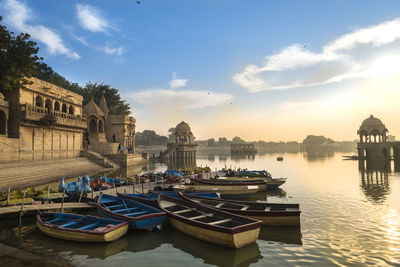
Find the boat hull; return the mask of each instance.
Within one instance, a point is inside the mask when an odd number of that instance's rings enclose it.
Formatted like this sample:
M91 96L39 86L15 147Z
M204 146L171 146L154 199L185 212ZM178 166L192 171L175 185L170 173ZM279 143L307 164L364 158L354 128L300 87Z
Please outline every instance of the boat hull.
M72 241L85 242L110 242L118 239L125 234L128 230L128 224L123 225L123 226L109 232L105 233L97 232L99 233L93 232L92 233L85 231L69 231L65 229L58 229L51 227L47 226L43 224L38 221L37 225L41 232L49 236L60 239Z
M223 246L227 247L238 248L254 243L257 239L259 234L260 228L253 229L248 231L237 233L229 233L216 231L195 226L184 222L173 217L169 217L169 223L176 229L184 233L196 238L209 242Z
M300 224L300 217L299 215L295 216L286 216L288 215L282 216L278 216L280 215L274 216L269 216L259 215L261 216L255 215L248 215L236 213L239 215L261 221L262 225L271 226L299 226Z
M222 181L218 182L218 180L212 180L214 181L203 179L191 179L191 180L194 184L195 185L207 185L219 187L241 186L258 186L258 191L262 192L266 191L268 186L267 182L261 181L263 182L253 181L244 181L240 180L236 181L237 180L232 180L232 183L228 183L229 179L225 180L223 180L227 182L222 182Z

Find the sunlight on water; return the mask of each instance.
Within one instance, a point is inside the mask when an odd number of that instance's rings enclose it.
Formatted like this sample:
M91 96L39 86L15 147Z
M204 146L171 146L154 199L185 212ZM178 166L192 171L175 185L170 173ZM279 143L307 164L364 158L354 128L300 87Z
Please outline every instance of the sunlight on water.
M307 266L318 266L335 265L339 266L360 265L399 265L400 258L400 174L387 169L359 170L358 161L344 161L341 154L316 154L287 153L287 154L268 154L258 155L253 158L232 158L228 155L199 155L196 165L209 166L214 170L227 166L269 170L274 177L288 177L287 181L280 190L256 194L251 200L266 200L272 202L299 203L302 211L301 218L301 227L262 227L257 243L238 250L227 249L194 239L168 227L151 233L143 232L131 232L119 240L108 244L80 244L53 239L43 235L36 228L34 219L26 220L22 228L3 229L0 233L0 240L25 249L71 261L74 265L97 266L161 265L178 266L201 266L205 264L223 266L264 266L268 265ZM159 164L146 167L148 169L165 170L167 165ZM284 162L276 161L276 156L284 156Z

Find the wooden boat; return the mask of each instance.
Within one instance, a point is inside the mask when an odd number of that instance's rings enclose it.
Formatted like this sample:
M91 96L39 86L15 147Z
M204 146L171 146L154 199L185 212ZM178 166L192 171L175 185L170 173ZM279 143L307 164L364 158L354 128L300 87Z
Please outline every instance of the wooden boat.
M8 205L21 205L22 203L27 204L34 202L34 199L26 195L25 198L23 198L23 194L21 190L15 190L10 193L10 194L8 202ZM0 197L4 200L0 201L0 206L7 205L7 196L4 194L0 196Z
M261 191L266 191L267 189L267 182L261 178L254 180L248 180L244 179L238 180L230 179L230 177L226 179L206 179L194 178L190 178L192 182L196 185L212 185L220 187L227 186L235 185L238 186L245 186L254 185L258 186L260 192Z
M281 157L277 157L277 161L283 161L283 157L279 156Z
M158 198L160 208L169 214L169 222L173 227L182 232L196 238L226 247L239 248L255 242L259 234L261 223L260 221L254 220L201 205L191 201L186 201L182 199L175 198L160 194Z
M237 185L226 185L222 186L210 185L175 185L173 188L174 191L179 192L218 192L222 198L247 198L251 196L259 191L258 185L243 185L245 186Z
M172 191L151 191L150 189L149 193L145 194L139 194L141 193L133 194L125 194L117 193L119 197L129 199L135 201L141 202L142 203L153 207L158 208L158 194L162 193L163 194L174 197L179 197L178 192ZM192 192L187 193L190 195L196 195L209 198L219 198L219 193L209 192L200 193Z
M267 186L266 188L269 189L277 189L278 187L286 182L287 178L269 178L255 177L235 176L233 177L219 177L216 179L221 181L225 180L226 181L227 180L244 182L245 183L249 181L258 181L258 182L262 181L266 182Z
M39 229L45 234L57 238L66 240L86 242L107 242L117 240L127 232L129 224L126 222L92 216L87 216L75 214L61 213L46 212L37 215L37 224Z
M184 194L183 197L188 200L201 204L213 207L228 212L262 221L262 225L277 226L300 226L300 213L299 204L271 203L252 202L217 199L213 199L202 197Z
M166 213L159 210L153 207L146 205L142 203L131 200L113 196L105 194L101 194L97 201L98 207L98 213L102 216L129 222L132 227L137 230L145 230L152 231L156 227L162 224L166 219Z

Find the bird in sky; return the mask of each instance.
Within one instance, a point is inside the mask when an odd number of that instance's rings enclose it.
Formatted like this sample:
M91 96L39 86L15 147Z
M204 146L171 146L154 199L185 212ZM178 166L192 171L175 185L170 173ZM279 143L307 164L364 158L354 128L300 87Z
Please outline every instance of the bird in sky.
M140 1L136 1L137 4L140 4L142 2Z

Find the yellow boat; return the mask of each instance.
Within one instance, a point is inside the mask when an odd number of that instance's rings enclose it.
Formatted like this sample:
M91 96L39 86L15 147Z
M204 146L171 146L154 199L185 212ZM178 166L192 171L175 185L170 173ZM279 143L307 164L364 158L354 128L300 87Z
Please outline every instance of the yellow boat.
M67 240L83 242L110 242L118 239L128 231L129 224L127 222L123 222L116 220L103 218L92 216L87 216L75 214L48 212L37 214L37 227L45 234L57 238Z
M215 192L219 193L222 198L247 198L259 191L259 187L256 185L250 185L246 186L238 185L226 185L222 186L206 185L175 185L173 188L174 191L179 192Z
M258 186L259 191L263 192L267 190L267 181L261 178L260 178L256 180L244 180L246 179L239 180L235 180L227 178L228 179L210 179L194 178L190 178L193 184L198 185L211 185L220 187L231 186Z
M240 248L253 243L257 240L260 230L261 222L215 209L189 201L160 194L158 199L159 203L159 207L169 215L169 223L178 230L193 237L222 246L236 248Z

